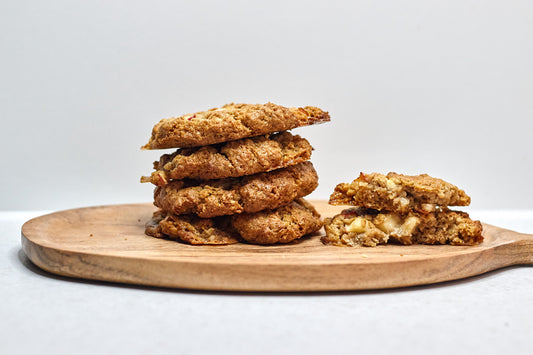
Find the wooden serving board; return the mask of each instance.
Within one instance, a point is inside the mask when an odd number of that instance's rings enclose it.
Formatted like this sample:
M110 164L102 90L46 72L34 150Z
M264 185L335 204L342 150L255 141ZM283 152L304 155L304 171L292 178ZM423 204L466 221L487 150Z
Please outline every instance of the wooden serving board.
M412 246L386 245L373 248L361 247L339 247L322 245L317 234L287 245L261 246L245 244L222 246L193 246L174 241L154 238L144 235L144 224L155 210L151 204L127 204L73 209L42 216L26 222L22 228L22 248L32 262L41 268L52 273L70 277L163 287L211 290L252 291L321 291L377 289L420 285L464 278L514 264L533 264L533 235L527 235L484 224L484 241L481 245L468 247L443 245L435 246L416 245ZM323 217L331 216L343 209L329 205L324 201L312 201Z

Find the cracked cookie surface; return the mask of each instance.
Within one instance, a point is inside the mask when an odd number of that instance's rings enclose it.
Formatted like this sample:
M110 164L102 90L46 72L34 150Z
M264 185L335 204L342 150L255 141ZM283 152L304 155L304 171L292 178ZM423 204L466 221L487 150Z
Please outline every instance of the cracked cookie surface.
M172 154L165 154L161 156L160 160L154 163L154 171L150 177L142 177L141 182L149 182L158 186L164 186L172 179L218 179L230 177L237 177L269 171L293 165L309 160L313 149L307 140L297 135L293 135L287 131L274 134L242 139L221 144L201 147L180 149Z
M413 176L399 174L390 172L386 175L376 173L366 174L361 173L359 177L350 183L342 183L337 185L328 202L333 205L348 205L359 206L379 210L393 211L400 213L407 213L411 211L418 211L433 212L437 206L466 206L470 204L470 198L464 191L445 181L425 174Z
M296 199L289 204L273 210L267 210L256 213L247 213L238 215L209 218L203 218L193 215L175 215L160 211L155 212L153 218L146 225L145 233L154 237L176 239L195 245L203 245L232 244L237 242L241 239L253 244L267 244L288 243L308 234L318 231L322 226L320 216L312 205L303 199Z
M315 190L318 185L318 176L311 162L306 162L273 171L236 178L229 178L217 180L211 180L199 182L194 180L175 180L164 186L155 188L154 197L154 204L162 210L178 215L185 214L196 214L203 218L242 213L252 213L267 209L274 209L290 203L294 199L303 197Z
M328 113L318 108L310 106L295 108L289 108L271 103L263 104L235 104L231 103L222 107L186 115L164 119L157 123L153 128L151 137L148 143L141 148L146 149L181 148L208 145L287 130L302 126L325 122L331 120Z

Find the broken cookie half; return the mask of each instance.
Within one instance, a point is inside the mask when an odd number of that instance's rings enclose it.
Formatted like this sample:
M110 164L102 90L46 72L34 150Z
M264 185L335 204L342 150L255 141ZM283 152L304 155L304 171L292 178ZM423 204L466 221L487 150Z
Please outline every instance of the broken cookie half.
M375 246L380 244L395 243L406 245L419 244L475 245L483 242L481 222L470 219L467 213L448 209L447 205L457 205L464 206L470 204L470 198L464 191L445 181L425 175L410 176L393 173L385 174L362 174L350 184L338 184L330 198L330 205L352 205L357 206L345 210L335 216L324 221L326 234L322 239L323 243L341 246Z

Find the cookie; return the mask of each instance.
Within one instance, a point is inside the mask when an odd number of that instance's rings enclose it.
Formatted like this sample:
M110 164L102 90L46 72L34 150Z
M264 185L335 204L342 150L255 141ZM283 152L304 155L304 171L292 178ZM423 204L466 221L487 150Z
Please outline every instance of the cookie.
M316 232L322 227L322 222L318 213L312 205L303 199L298 199L285 206L279 208L275 210L268 210L250 214L246 213L232 216L232 224L242 238L250 243L257 244L266 244L287 243L297 239L304 235Z
M166 213L158 210L146 225L145 232L148 235L160 238L165 237L172 239L177 239L195 245L224 245L237 243L240 239L237 233L230 227L228 218L222 217L207 219L200 218L194 215L186 215L178 216Z
M357 179L350 183L342 183L336 186L330 197L329 203L333 205L348 205L359 206L379 210L392 211L400 213L407 213L411 211L418 211L433 212L437 206L466 206L470 204L470 198L464 191L445 181L425 174L415 176L411 176L392 173L385 175L375 173L369 174L361 174Z
M318 108L309 106L301 108L288 108L270 103L265 104L228 104L222 107L209 110L161 120L153 128L151 137L148 143L141 148L146 149L181 148L203 146L292 129L297 127L329 121L330 117L328 113Z
M407 245L416 244L440 244L463 245L476 245L483 241L481 222L471 220L466 212L453 211L446 208L438 209L429 213L413 212L403 215L390 212L380 212L376 210L361 208L350 208L331 218L327 218L324 222L326 236L322 237L323 243L341 246L374 246L391 242Z
M329 244L339 246L362 246L373 247L382 244L388 243L389 236L382 231L364 217L360 217L357 213L357 208L353 208L345 210L341 213L333 217L329 217L324 220L324 227L326 234L320 240L325 244Z
M220 179L230 177L237 177L269 171L300 163L309 160L313 149L307 140L297 135L293 135L288 132L282 132L274 134L242 139L221 144L201 147L180 149L172 154L163 154L159 161L154 163L155 172L149 177L143 177L140 182L150 182L158 186L164 186L172 179Z
M198 181L192 180L175 180L162 187L156 187L154 194L154 204L162 210L178 215L185 214L196 214L203 218L247 212L252 213L267 209L273 209L288 204L293 200L310 194L318 185L318 177L311 162L307 161L299 164L265 173L261 173L237 178L229 178L217 180Z
M155 212L154 211L152 218L146 222L145 227L145 234L158 238L164 238L165 236L163 233L159 224L166 216L166 213L163 212L159 210Z
M153 219L146 224L146 234L157 237L167 237L195 245L212 245L233 244L242 239L254 244L266 244L287 243L319 230L323 226L319 215L311 204L301 198L275 210L268 210L257 213L209 218L203 218L193 215L175 215L159 211L155 213Z

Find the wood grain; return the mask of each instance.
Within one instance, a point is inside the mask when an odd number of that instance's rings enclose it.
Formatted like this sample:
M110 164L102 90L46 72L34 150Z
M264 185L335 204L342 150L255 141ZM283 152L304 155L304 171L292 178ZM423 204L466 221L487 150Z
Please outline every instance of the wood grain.
M412 246L386 245L373 248L360 247L356 248L328 246L322 245L317 234L287 245L261 246L242 244L223 246L193 246L173 241L153 238L144 235L144 224L155 209L151 204L129 204L82 208L58 212L36 218L25 223L22 228L22 244L24 252L34 264L51 273L72 277L151 286L211 290L254 291L321 291L377 289L412 286L460 279L514 264L533 264L533 235L527 235L484 224L484 242L477 246L434 246L416 245ZM324 201L312 201L323 217L331 216L343 208L330 206Z

